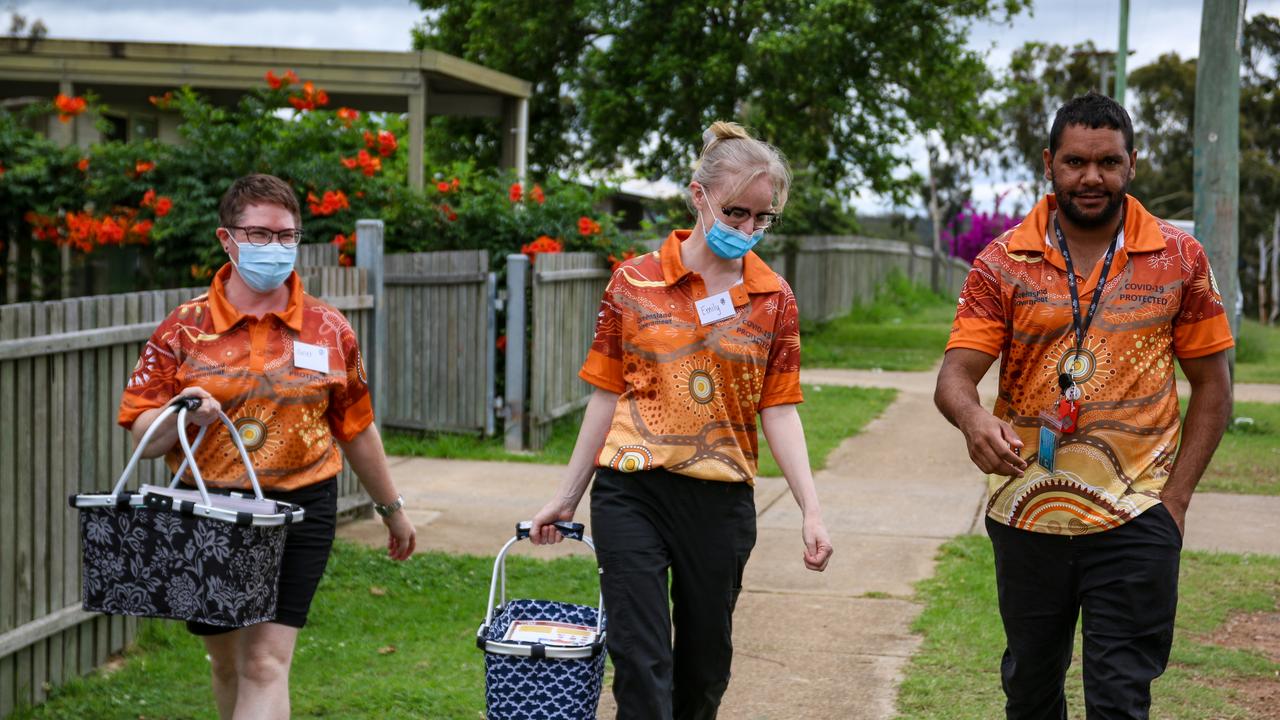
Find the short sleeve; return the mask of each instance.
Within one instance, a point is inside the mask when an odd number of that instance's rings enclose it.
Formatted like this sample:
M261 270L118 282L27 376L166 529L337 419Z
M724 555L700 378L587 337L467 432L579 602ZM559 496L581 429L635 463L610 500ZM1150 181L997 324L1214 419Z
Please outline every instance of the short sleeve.
M1187 359L1207 356L1232 347L1234 343L1221 296L1208 259L1201 245L1190 239L1183 247L1184 267L1183 289L1179 311L1174 320L1173 335L1173 350L1177 357Z
M800 385L801 346L798 307L793 293L786 281L779 278L782 287L777 296L769 302L776 302L774 334L765 371L761 396L758 406L759 410L776 405L803 403L803 396Z
M627 388L623 367L622 332L622 308L617 304L615 290L622 277L620 272L615 271L600 303L593 341L579 375L586 382L605 391L621 394Z
M331 431L336 438L344 442L352 440L371 424L374 418L367 378L355 333L344 318L339 335L340 349L344 366L345 382L332 387L326 417Z
M164 339L167 333L174 325L172 318L167 318L156 330L144 346L122 396L117 421L120 426L130 430L139 416L149 410L165 406L179 391L177 375L179 363L174 351Z
M946 349L962 348L973 349L998 358L1008 338L1008 319L1002 289L996 271L981 254L975 261L966 278L958 302L956 315Z

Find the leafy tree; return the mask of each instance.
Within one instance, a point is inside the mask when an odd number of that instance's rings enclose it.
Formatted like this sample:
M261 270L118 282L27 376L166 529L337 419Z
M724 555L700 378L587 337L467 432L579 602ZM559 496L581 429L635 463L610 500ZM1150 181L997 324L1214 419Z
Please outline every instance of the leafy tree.
M980 55L965 47L968 24L992 18L1006 20L1030 4L1025 0L900 0L890 3L843 0L798 3L787 0L716 0L712 2L596 0L553 2L525 0L417 0L428 16L414 31L415 47L438 49L532 81L530 164L537 171L631 167L644 177L684 178L700 147L702 130L716 119L736 119L788 153L794 167L840 206L855 188L867 188L905 201L919 179L899 172L907 163L901 140L920 131L934 130L951 144L990 132L990 128L979 101L992 80ZM433 152L483 157L494 152L493 142L476 121L433 122ZM803 203L818 209L831 207L829 199ZM447 131L455 139L446 144L438 138ZM837 226L849 218L831 216Z
M1249 20L1244 38L1241 99L1241 241L1251 243L1254 238L1271 232L1274 215L1280 208L1280 18L1259 14ZM1246 257L1252 254L1241 252Z
M154 141L98 143L87 149L59 146L33 129L54 114L64 116L101 111L93 98L64 98L31 106L20 113L0 109L0 250L16 246L21 276L2 280L17 284L20 299L36 296L35 287L57 288L61 246L70 246L72 263L82 266L105 246L143 245L141 272L131 278L136 288L185 285L204 280L226 260L213 237L219 199L236 176L266 171L288 181L298 195L306 241L338 244L348 261L354 249L354 222L363 216L386 219L388 251L488 249L497 268L511 252L589 251L622 258L630 245L611 219L594 211L607 189L593 190L554 177L522 188L511 175L462 164L438 166L430 184L420 191L407 187L405 154L396 137L405 130L405 120L395 116L363 115L347 108L325 109L324 91L287 73L284 79L267 72L267 85L247 94L233 107L217 106L188 88L151 98L155 106L179 114L182 144L168 145ZM48 277L31 279L29 268L39 265Z
M1039 183L1043 176L1042 152L1046 145L1051 122L1057 109L1068 100L1091 90L1102 91L1099 63L1113 62L1112 54L1098 51L1090 40L1071 47L1032 41L1013 52L1008 69L1001 83L1004 99L1001 105L1003 136L1008 139L1006 146L998 150L999 165L1020 177Z
M1134 120L1138 167L1132 191L1153 213L1166 218L1191 219L1194 196L1194 130L1196 87L1196 60L1169 53L1129 73L1127 103ZM1255 238L1271 235L1276 209L1280 209L1280 19L1258 13L1245 26L1241 74L1240 127L1240 223L1242 284L1256 282L1257 253L1250 252ZM1013 147L1000 158L1005 167L1038 179L1042 169L1041 155L1055 108L1070 98L1099 86L1098 65L1111 60L1087 42L1070 49L1058 45L1029 43L1014 53L1003 85L1009 93L1004 106L1004 133L1013 139ZM1246 303L1253 303L1257 294L1245 290Z
M1134 99L1129 103L1134 115L1138 166L1132 191L1152 213L1165 218L1191 219L1194 199L1192 185L1194 138L1193 129L1196 89L1196 63L1194 59L1184 60L1176 53L1168 53L1161 56L1151 63L1131 72L1127 82Z

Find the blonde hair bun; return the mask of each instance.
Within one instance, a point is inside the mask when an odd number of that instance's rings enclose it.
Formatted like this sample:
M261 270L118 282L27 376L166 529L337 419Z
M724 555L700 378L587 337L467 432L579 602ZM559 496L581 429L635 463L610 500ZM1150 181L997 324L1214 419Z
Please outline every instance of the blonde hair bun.
M703 132L702 136L704 153L712 143L718 140L738 138L739 139L752 139L746 129L738 123L726 121L716 121Z
M739 123L727 121L716 121L701 134L704 145L691 179L705 188L713 189L720 200L726 202L737 197L757 177L768 176L773 188L773 208L776 213L785 206L791 181L790 169L784 157L775 147L754 137ZM686 196L686 201L692 211L697 212L691 194ZM722 144L723 140L741 141Z

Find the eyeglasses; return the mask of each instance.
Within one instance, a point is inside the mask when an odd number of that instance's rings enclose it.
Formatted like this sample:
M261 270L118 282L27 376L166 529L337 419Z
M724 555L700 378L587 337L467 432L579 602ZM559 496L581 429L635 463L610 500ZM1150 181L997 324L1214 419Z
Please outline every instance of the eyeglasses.
M276 241L285 248L295 248L301 241L304 233L301 229L290 229L275 231L268 228L256 226L225 226L226 230L243 230L248 243L255 246L264 246Z
M748 209L740 206L721 207L722 213L735 225L741 224L753 216L752 212ZM779 222L781 217L779 213L763 212L754 214L754 224L755 229L764 230Z

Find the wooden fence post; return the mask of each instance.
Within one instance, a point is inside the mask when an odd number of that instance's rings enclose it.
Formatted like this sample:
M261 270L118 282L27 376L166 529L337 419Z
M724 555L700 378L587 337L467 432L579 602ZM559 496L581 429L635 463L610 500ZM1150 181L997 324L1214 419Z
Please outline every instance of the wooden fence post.
M526 310L530 260L525 254L512 254L507 256L507 294L506 303L507 319L506 323L504 429L505 434L504 447L510 451L524 450L525 396L525 380L527 373Z
M372 219L357 220L356 267L366 268L368 289L374 300L373 315L373 348L363 348L366 374L369 381L377 426L381 429L383 416L385 412L387 332L387 312L384 300L384 224L382 220Z
M497 273L491 272L487 275L485 296L486 310L486 350L485 354L486 364L486 406L484 416L485 427L484 432L485 437L492 437L495 433L496 383L497 297Z

